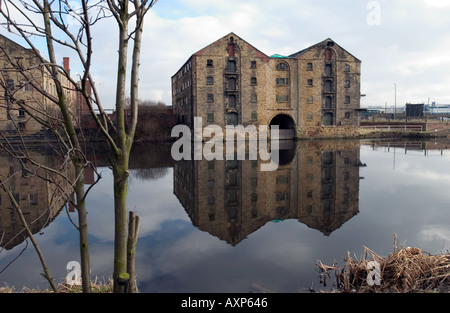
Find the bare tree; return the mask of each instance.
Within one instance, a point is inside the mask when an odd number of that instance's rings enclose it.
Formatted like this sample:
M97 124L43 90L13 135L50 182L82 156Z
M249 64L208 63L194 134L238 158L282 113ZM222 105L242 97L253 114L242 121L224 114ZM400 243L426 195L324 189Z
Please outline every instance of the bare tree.
M39 61L37 66L46 73L55 86L56 94L49 94L42 84L26 76L31 66L26 67L17 60L11 60L10 64L14 70L23 74L24 80L31 84L49 102L54 104L61 118L56 119L45 111L37 114L34 107L16 98L10 92L7 96L8 101L17 105L35 120L54 132L69 156L74 168L76 180L74 188L79 219L80 245L83 291L90 291L88 235L83 172L87 162L82 152L83 148L77 133L77 122L72 113L67 96L67 91L72 90L81 95L88 107L92 118L108 143L111 151L111 162L114 178L114 200L115 222L114 255L114 291L119 292L118 281L120 274L127 272L127 212L126 203L129 172L128 168L130 152L134 138L138 113L138 80L141 43L145 16L158 0L100 0L96 1L80 0L81 7L78 11L71 7L71 2L67 0L0 0L0 11L7 29L20 35L27 43ZM102 107L99 94L91 76L93 38L92 27L106 17L114 17L118 27L118 54L115 108L115 121L111 119ZM55 52L58 47L68 48L74 51L83 70L79 83L72 78L68 72L57 63ZM127 128L125 124L125 88L128 80L130 84L129 91L131 119ZM43 38L46 43L46 52L49 58L44 58L35 43ZM67 21L68 16L79 22L79 27L77 31L70 30ZM131 65L127 66L128 46L132 46ZM127 79L127 71L131 68L130 79ZM88 84L93 89L91 94L88 89ZM55 120L59 127L55 128Z

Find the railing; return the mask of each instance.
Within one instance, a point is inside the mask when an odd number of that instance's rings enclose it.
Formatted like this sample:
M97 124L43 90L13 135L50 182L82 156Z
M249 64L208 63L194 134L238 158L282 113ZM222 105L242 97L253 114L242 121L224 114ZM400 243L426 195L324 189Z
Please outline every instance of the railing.
M375 125L369 125L365 124L367 125L361 125L362 128L371 128L381 130L392 130L411 131L423 131L423 125L415 124L410 125L406 124L402 125L385 125L381 124Z

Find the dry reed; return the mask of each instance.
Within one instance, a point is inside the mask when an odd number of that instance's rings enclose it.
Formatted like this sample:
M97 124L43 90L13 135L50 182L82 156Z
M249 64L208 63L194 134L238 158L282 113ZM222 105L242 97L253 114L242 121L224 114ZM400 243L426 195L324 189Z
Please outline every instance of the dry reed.
M344 292L357 292L361 293L372 292L396 292L401 293L424 292L450 292L450 254L446 254L432 255L417 248L404 247L398 248L396 237L394 235L394 249L392 254L385 258L378 255L365 246L363 256L360 260L351 257L349 251L347 254L346 265L342 268L337 267L336 264L329 266L325 265L319 260L317 266L322 276L322 283L326 284L326 277L328 277L331 271L335 271L336 285L337 291ZM378 262L380 271L380 278L378 282L368 281L369 276L368 263L373 261Z

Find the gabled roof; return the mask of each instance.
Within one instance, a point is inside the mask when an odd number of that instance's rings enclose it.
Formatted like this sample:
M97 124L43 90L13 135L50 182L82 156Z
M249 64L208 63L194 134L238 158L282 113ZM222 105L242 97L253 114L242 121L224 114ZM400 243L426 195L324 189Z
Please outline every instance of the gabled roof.
M361 62L360 60L339 45L333 40L330 38L328 38L316 44L305 49L299 51L293 54L289 55L290 58L297 58L307 52L317 47L318 46L322 46L330 42L334 44L332 45L336 45L341 49L353 57L360 62Z
M202 55L203 51L204 51L208 48L219 44L224 40L226 40L231 36L238 39L243 42L251 48L252 50L257 51L258 55L259 53L261 57L265 57L269 58L269 56L268 56L264 53L250 44L246 41L234 33L232 32L230 32L230 33L217 40L212 43L201 49L192 55Z

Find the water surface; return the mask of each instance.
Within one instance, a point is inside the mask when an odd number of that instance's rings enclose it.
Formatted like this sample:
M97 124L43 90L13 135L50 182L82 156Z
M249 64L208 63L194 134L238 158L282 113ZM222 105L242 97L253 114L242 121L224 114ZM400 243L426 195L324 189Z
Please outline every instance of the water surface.
M315 264L319 260L330 265L335 261L342 266L348 251L360 258L365 246L384 257L392 251L395 233L401 245L417 247L434 254L447 251L450 246L450 171L449 142L435 141L322 141L299 141L281 152L282 163L276 172L260 172L261 160L172 161L169 145L149 145L136 147L132 158L128 200L128 208L136 212L142 219L136 259L138 285L140 292L248 292L256 286L276 292L307 292L309 288L321 289ZM112 174L100 154L95 154L102 178L88 197L89 224L92 277L109 278L112 272L113 248L113 223ZM68 217L76 220L76 213L63 210L50 223L35 234L54 277L59 283L65 279L67 262L79 260L78 235ZM0 285L46 289L48 285L40 274L42 270L32 244L26 240L0 252ZM3 198L0 224L5 230L7 201Z

